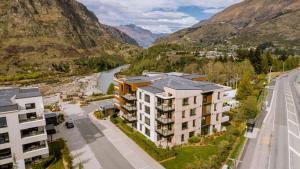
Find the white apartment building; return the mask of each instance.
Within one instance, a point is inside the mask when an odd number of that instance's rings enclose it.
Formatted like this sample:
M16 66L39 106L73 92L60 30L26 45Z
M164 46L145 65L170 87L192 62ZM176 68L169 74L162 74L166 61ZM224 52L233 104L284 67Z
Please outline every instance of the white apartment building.
M18 169L25 169L26 164L38 159L48 156L49 152L47 142L47 136L45 127L44 108L42 97L40 93L38 88L11 88L7 89L0 89L0 169L11 169L15 159Z
M214 131L221 131L223 98L224 87L220 85L202 81L196 81L191 79L192 76L188 76L180 74L169 73L169 74L150 75L147 80L147 75L139 78L130 78L130 80L135 79L136 83L141 81L150 81L149 85L138 87L134 96L136 97L136 125L136 129L155 143L164 147L182 144L187 142L189 138L195 135L203 135L210 134Z

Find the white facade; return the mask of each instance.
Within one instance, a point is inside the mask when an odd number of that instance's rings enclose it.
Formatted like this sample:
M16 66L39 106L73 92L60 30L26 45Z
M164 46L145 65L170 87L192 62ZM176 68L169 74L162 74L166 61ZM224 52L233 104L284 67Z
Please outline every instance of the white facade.
M0 127L0 153L0 166L13 163L13 157L15 157L17 164L18 168L22 169L25 168L25 161L30 161L34 158L46 157L49 153L47 142L47 136L45 126L44 107L43 102L41 96L28 97L16 98L15 97L11 98L12 104L17 104L17 108L15 110L5 111L0 111L1 126ZM3 153L6 148L6 150L10 149L10 153Z
M193 135L197 135L204 134L201 132L202 122L202 117L204 117L202 112L203 100L203 91L199 90L175 90L164 86L164 92L160 93L152 93L142 89L143 88L139 88L136 93L137 99L137 130L141 132L145 136L158 145L166 146L166 145L170 146L182 144L187 142L189 138ZM173 122L167 125L173 126L171 128L172 136L167 138L169 138L168 142L166 137L166 139L160 139L159 135L156 131L159 124L157 120L159 113L156 107L159 97L164 97L165 95L167 100L169 95L172 102L172 107L174 107L171 118L170 118ZM210 110L209 119L210 123L208 127L208 134L212 134L214 127L217 132L221 131L222 116L223 98L223 88L208 92L211 93L212 97L210 105ZM150 125L145 123L145 117L150 118ZM148 106L150 109L150 114L146 113L145 106ZM183 105L183 100L188 98L188 105ZM145 99L145 95L148 95L150 98L150 104ZM183 123L187 123L187 128L183 128ZM150 131L147 135L145 129L147 127ZM195 114L190 112L195 112ZM148 135L150 132L150 136Z

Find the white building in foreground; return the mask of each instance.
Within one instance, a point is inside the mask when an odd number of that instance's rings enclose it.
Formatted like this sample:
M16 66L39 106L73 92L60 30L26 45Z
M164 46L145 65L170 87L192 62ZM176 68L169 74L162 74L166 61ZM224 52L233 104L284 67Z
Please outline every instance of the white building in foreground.
M44 157L47 157L49 153L47 142L47 136L45 126L46 125L44 115L44 107L41 95L38 88L12 88L8 89L0 89L0 169L11 169L15 158L19 169L25 169L25 164Z

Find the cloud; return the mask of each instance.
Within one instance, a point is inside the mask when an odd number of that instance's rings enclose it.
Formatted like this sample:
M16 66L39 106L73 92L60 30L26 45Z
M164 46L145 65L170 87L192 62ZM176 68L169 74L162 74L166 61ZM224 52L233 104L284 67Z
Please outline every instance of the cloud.
M195 15L190 14L187 12L177 10L181 7L188 6L200 7L198 8L203 10L198 13L207 13L209 17L213 14L222 10L226 7L233 4L242 1L240 0L78 0L84 4L92 11L97 15L99 19L102 23L114 26L122 25L127 24L135 24L142 27L150 30L156 33L170 33L178 30L184 28L189 27L199 22L201 20Z

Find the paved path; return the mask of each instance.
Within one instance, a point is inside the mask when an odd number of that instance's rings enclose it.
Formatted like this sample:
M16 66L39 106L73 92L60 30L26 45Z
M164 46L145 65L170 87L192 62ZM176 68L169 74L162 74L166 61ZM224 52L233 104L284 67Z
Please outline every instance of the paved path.
M97 126L101 128L103 133L108 139L125 158L131 163L134 168L139 169L163 169L164 167L162 166L145 152L134 142L129 138L112 123L111 123L109 119L107 120L98 120L92 115L90 115L90 117L94 123L96 123Z
M86 113L78 105L66 104L62 104L63 111L69 116L67 118L74 120L75 124L75 128L73 129L66 130L63 134L70 148L71 152L74 157L74 161L75 165L81 161L85 169L133 169L133 167L120 153L110 142L103 134L91 121L88 117Z

